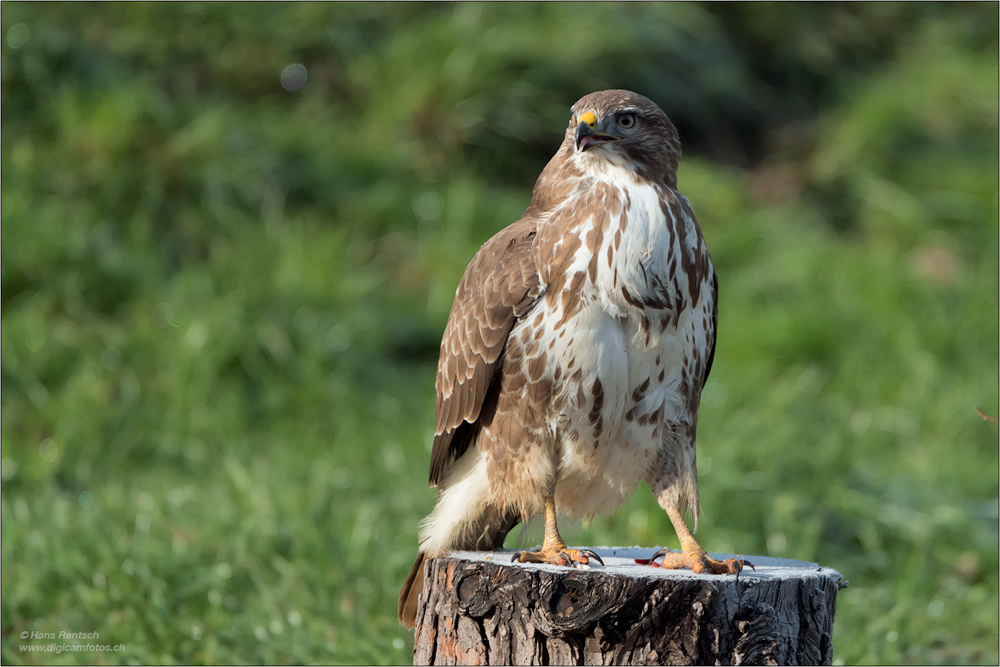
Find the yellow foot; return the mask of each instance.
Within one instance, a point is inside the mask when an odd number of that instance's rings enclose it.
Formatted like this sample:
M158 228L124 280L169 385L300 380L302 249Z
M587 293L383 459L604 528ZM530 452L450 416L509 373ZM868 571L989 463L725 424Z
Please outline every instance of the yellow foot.
M595 552L586 549L578 550L561 547L562 548L543 549L536 551L522 551L515 553L510 562L533 563L541 563L572 567L581 567L589 565L589 559L593 558L604 565L603 561Z
M735 574L737 581L740 573L744 567L748 566L755 571L753 564L741 558L730 558L723 561L718 561L710 557L701 549L691 552L678 552L664 548L655 553L650 560L651 565L669 569L677 569L688 568L697 574L703 571L709 574ZM656 558L664 557L661 565L655 564Z

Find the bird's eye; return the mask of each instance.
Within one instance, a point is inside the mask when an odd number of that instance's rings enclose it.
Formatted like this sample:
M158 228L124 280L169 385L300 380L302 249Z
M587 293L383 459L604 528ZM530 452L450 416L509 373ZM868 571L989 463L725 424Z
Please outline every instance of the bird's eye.
M617 122L619 126L625 129L629 129L633 127L636 123L636 115L629 113L618 115Z

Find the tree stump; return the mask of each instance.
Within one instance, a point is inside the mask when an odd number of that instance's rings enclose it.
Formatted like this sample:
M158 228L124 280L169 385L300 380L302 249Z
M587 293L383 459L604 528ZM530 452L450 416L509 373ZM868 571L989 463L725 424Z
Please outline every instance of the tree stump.
M447 557L428 560L425 567L425 586L418 603L413 664L609 665L614 664L832 664L831 638L838 590L847 586L837 571L811 563L766 557L747 557L756 567L756 573L748 568L739 576L697 575L687 570L667 570L636 564L635 558L648 558L657 548L594 548L607 565L582 570L546 565L510 563L513 551L479 552L452 552ZM718 559L730 557L712 553Z

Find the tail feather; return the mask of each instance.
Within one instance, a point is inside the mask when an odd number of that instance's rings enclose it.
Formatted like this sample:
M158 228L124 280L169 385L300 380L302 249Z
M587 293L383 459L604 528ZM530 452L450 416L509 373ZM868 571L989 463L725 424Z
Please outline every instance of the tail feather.
M415 625L416 609L419 595L423 588L424 579L423 574L423 567L425 559L425 553L419 552L399 596L398 607L398 616L400 624L409 629L413 629Z
M488 551L502 548L505 537L521 520L516 512L499 508L492 502L486 468L486 461L477 448L470 448L451 468L446 479L439 486L438 501L432 513L422 523L420 551L399 596L398 615L400 623L408 628L413 628L416 620L417 602L424 585L424 565L426 560L446 555L449 551L462 550Z
M451 550L468 550L487 551L502 548L506 536L519 522L519 518L499 511L491 505L487 505L475 520L461 526L453 532L448 547L431 556L423 549L419 552L412 568L401 590L398 603L398 616L400 624L409 629L413 629L415 625L418 599L424 587L424 564L428 557L440 556Z

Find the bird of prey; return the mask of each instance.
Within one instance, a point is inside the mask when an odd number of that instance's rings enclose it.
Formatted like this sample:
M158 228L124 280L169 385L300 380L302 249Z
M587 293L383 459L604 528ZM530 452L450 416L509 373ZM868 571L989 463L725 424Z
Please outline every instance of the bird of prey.
M681 151L677 130L661 109L645 96L620 89L587 94L574 105L563 143L536 181L531 202L523 217L488 240L471 261L459 284L441 345L436 380L436 432L430 462L430 485L439 487L437 505L422 525L419 553L399 598L399 622L413 628L424 561L452 550L495 550L517 523L544 512L545 532L541 550L517 552L515 561L567 565L587 564L596 553L568 548L557 529L557 511L576 518L611 512L644 480L676 529L683 552L659 551L663 567L738 574L747 561L711 559L693 537L681 514L685 509L693 514L695 530L699 511L695 443L699 399L713 362L716 340L718 283L703 236L687 199L677 191L676 172Z

